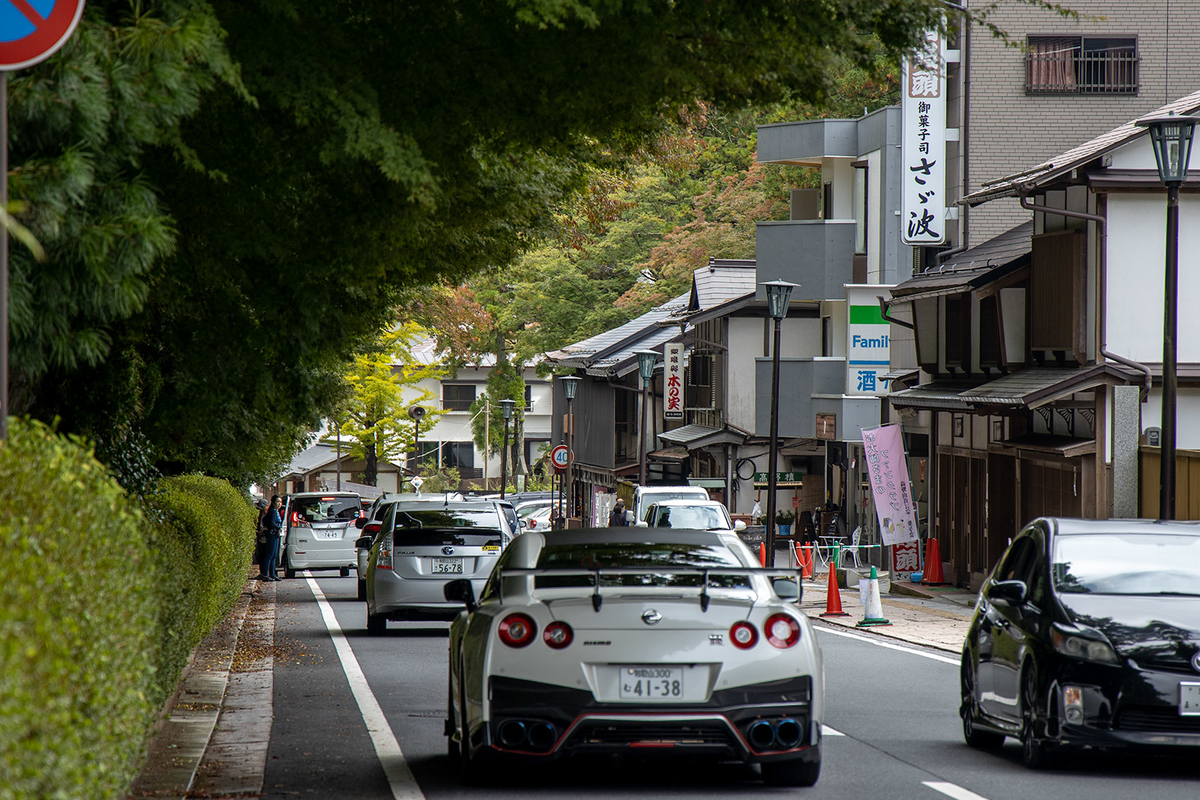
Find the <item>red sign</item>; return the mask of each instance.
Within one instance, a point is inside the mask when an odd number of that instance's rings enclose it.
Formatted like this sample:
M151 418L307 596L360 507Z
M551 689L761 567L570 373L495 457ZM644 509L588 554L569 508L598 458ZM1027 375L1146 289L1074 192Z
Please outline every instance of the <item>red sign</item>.
M560 470L565 470L568 465L568 449L566 445L558 445L553 448L551 452L551 460L556 469Z
M915 540L892 545L893 571L899 573L915 572L920 569L919 543Z
M0 70L11 71L37 64L57 51L73 33L82 15L84 0L0 0Z

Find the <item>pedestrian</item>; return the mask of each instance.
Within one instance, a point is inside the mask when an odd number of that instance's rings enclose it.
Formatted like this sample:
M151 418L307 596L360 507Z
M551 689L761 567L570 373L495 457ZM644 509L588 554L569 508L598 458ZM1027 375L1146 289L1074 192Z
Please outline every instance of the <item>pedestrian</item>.
M270 503L263 517L263 525L265 540L260 566L260 573L259 580L266 581L279 581L276 572L282 525L282 519L281 515L282 499L278 494L272 496Z
M629 526L623 499L617 499L614 508L610 515L608 522L608 527L620 527Z
M255 564L260 565L260 573L264 554L264 547L266 543L266 538L264 526L264 519L267 508L267 501L263 499L256 500L257 516L255 527L255 546L253 562Z

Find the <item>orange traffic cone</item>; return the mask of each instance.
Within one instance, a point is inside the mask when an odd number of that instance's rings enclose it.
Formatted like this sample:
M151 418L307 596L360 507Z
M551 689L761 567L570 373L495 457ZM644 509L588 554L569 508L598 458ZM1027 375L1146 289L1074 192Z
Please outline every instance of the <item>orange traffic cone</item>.
M924 574L921 585L938 586L947 585L943 573L942 562L937 538L930 537L927 544L924 569Z
M765 543L759 543L759 552L760 564L763 568L766 566L766 547Z
M796 555L797 564L797 568L801 570L802 578L808 579L812 579L814 574L812 557L810 544L806 544L802 547L797 543L793 543L794 550Z
M837 560L836 558L829 563L829 578L827 594L827 604L826 611L820 615L821 617L840 616L851 616L842 610L842 608L836 574L836 568Z

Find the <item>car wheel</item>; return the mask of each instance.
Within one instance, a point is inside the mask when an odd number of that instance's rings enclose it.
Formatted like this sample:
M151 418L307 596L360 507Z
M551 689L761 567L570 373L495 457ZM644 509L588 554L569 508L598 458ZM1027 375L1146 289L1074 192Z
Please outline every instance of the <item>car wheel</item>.
M385 616L377 614L371 614L368 610L367 617L367 630L369 634L376 635L386 633L387 621Z
M360 579L357 581L358 591L357 599L361 601L365 601L367 596L366 579Z
M962 727L964 740L968 746L981 749L995 749L1001 747L1006 736L1002 734L977 729L973 723L977 712L973 683L973 673L970 667L968 654L964 652L961 670L961 701L960 712L962 719Z
M821 766L819 757L816 761L808 762L797 760L762 763L760 766L764 783L771 786L795 786L810 787L816 784L819 778Z
M296 576L297 570L291 567L290 563L286 561L284 563L285 570L284 571L286 579L294 579Z
M1037 700L1036 677L1032 664L1027 664L1022 674L1021 705L1022 726L1021 730L1022 760L1026 767L1035 770L1044 768L1050 763L1048 746L1035 737Z
M350 571L348 567L344 567L339 569L339 577L349 577Z

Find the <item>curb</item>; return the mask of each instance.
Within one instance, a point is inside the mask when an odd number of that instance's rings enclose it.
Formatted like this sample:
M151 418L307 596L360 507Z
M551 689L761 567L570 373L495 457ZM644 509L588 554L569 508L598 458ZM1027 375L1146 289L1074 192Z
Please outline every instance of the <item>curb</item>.
M161 800L165 798L184 798L191 789L224 705L236 648L250 608L260 588L254 579L248 579L237 602L224 619L194 650L190 662L184 669L177 692L168 702L147 751L146 759L128 794L128 800Z

